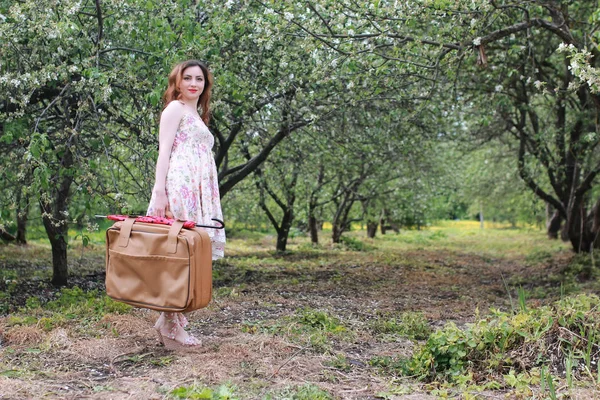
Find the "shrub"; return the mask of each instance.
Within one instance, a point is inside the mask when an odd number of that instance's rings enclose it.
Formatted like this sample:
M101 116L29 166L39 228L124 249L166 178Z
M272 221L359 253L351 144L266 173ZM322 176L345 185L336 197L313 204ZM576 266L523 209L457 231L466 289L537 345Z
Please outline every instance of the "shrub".
M508 313L492 309L491 315L461 329L451 322L443 328L431 334L424 345L417 349L411 358L405 359L372 360L373 365L397 369L400 373L417 376L421 379L429 381L444 379L452 381L457 377L476 371L486 371L492 378L499 379L504 371L512 369L518 372L551 366L564 371L568 354L575 354L587 361L590 370L598 368L590 362L593 339L600 337L600 297L593 295L580 295L559 300L551 306L522 310L518 313Z

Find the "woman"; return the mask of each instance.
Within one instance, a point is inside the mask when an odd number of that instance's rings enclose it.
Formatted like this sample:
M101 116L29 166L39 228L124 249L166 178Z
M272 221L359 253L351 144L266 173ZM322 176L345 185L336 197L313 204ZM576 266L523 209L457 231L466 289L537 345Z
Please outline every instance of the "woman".
M155 183L147 215L164 216L182 220L193 220L200 224L212 225L211 218L222 219L222 215L215 162L211 150L214 144L214 139L207 127L209 121L212 75L204 64L195 60L188 60L176 65L169 75L168 87L163 96L165 106L161 114L159 130L159 153L156 168ZM198 346L202 342L184 330L188 323L183 313L162 312L155 325L159 340L167 347ZM213 260L223 257L225 238L223 230L208 229L208 233L211 239Z

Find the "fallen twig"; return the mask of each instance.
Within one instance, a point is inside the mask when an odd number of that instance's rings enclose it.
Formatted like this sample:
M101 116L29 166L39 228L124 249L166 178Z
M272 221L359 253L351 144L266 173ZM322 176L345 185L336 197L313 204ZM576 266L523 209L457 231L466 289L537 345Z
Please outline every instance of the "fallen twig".
M269 380L273 379L275 375L277 375L280 370L286 365L294 358L299 354L304 351L306 350L306 348L302 347L289 357L283 364L278 367L275 371L269 378Z

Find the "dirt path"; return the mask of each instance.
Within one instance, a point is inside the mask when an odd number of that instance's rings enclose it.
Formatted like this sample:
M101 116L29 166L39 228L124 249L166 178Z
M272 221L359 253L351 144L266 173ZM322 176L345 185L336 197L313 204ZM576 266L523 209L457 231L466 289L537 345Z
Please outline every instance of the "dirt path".
M523 279L524 267L520 260L499 259L445 250L420 250L416 251L380 252L343 252L337 251L299 252L286 256L274 256L270 253L239 254L215 265L215 299L208 308L191 313L191 333L203 339L203 347L197 351L186 353L168 351L158 345L151 328L158 313L137 309L126 315L108 314L83 335L77 327L81 320L47 332L35 327L8 327L6 317L3 321L4 342L1 352L0 399L27 398L162 399L177 387L230 385L239 399L312 398L293 396L294 389L317 387L340 399L430 399L424 387L415 381L382 371L373 365L371 360L410 355L416 343L400 335L378 332L373 327L383 319L397 321L407 312L421 312L433 329L451 321L462 324L472 321L477 310L485 314L490 307L509 308L509 298L503 282ZM307 328L301 318L320 318L320 311L335 320L341 328L323 332ZM547 275L551 264L527 268L527 276ZM502 398L502 393L496 392L490 398Z

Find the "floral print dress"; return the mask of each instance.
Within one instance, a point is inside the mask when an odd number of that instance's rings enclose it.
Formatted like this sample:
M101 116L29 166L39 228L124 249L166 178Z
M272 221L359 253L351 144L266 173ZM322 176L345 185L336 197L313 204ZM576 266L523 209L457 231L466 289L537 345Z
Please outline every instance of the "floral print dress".
M205 124L200 117L191 112L186 112L182 117L173 142L166 180L166 191L170 210L175 218L181 220L192 220L199 224L210 225L217 225L211 218L223 219L218 184L216 167L212 151L214 143L214 138ZM223 258L226 239L224 230L206 229L210 237L212 246L212 260ZM155 215L154 208L154 195L150 202L147 215Z

